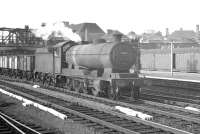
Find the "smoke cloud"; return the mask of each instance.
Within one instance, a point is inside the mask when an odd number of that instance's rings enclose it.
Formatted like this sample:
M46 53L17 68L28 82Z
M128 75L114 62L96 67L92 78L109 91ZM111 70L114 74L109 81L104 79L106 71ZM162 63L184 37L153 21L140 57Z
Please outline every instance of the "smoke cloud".
M64 22L56 22L54 23L43 23L41 27L38 28L33 31L34 32L36 36L40 37L45 40L48 40L50 36L61 37L65 40L71 40L76 42L81 41L81 39L79 35L71 31L73 30L65 26Z

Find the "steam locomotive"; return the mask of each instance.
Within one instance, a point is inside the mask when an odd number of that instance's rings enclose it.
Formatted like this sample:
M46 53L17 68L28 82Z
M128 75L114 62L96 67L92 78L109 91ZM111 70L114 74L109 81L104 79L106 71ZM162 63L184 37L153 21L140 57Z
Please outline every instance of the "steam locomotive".
M135 99L139 98L140 90L140 86L142 85L142 81L139 77L139 58L140 60L139 53L138 42L121 42L121 35L114 35L114 42L106 42L101 39L97 40L93 43L86 44L82 43L78 43L71 41L66 41L58 43L52 47L38 48L34 55L30 57L29 69L20 69L19 67L14 69L2 68L1 67L0 74L6 74L14 77L23 79L32 80L35 82L39 82L45 86L53 86L60 87L75 91L81 93L90 94L96 96L100 96L107 97L113 99L117 99L121 96L127 95ZM20 63L16 63L16 66L20 66ZM132 70L130 73L130 68Z

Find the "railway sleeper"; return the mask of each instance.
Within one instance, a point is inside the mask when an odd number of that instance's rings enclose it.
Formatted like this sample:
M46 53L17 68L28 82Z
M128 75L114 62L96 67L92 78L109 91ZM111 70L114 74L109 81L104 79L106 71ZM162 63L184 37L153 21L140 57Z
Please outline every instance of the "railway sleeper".
M150 128L152 127L148 127L146 128ZM114 124L114 123L113 122L113 124ZM133 125L133 127L134 127L134 126Z
M115 132L111 129L107 128L104 128L100 130L99 131L104 134L105 133Z

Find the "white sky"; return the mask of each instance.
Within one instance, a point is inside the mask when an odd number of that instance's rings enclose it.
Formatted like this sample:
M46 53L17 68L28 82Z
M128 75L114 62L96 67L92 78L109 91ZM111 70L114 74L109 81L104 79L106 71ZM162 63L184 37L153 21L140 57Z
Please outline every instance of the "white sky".
M159 30L164 32L166 27L168 27L170 32L181 27L184 29L188 29L195 30L196 24L200 24L200 0L0 0L0 27L22 27L26 24L33 28L41 24L41 22L52 22L65 20L72 23L91 22L95 22L101 27L105 30L110 28L113 29L117 29L125 33L127 33L132 30L137 33L141 33L148 29L152 29Z

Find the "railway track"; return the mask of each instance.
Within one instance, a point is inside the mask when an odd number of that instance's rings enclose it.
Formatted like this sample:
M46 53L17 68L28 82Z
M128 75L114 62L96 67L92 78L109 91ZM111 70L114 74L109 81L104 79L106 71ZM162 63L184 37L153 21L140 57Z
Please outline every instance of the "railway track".
M159 90L154 90L146 88L143 88L140 96L142 100L146 100L153 101L166 104L174 105L184 107L189 105L190 106L197 107L195 108L200 108L200 96L187 95L171 93L166 92L162 91L162 89L158 91ZM17 80L10 78L2 78L9 81L11 81L20 82L30 84L34 84L34 83L29 81L23 80ZM45 86L44 88L46 88Z
M192 106L198 108L200 108L200 96L188 95L172 93L164 92L161 88L158 92L158 90L154 90L146 88L143 88L140 96L142 100L154 101L157 102L167 104L179 106L183 107L188 106ZM24 80L18 80L10 78L6 77L8 78L2 78L9 81L11 81L20 82L30 84L34 84L33 82ZM47 87L41 86L42 87L46 88Z
M151 100L162 103L175 105L183 107L188 106L188 105L193 106L199 108L200 108L200 97L198 96L189 96L178 94L172 94L160 91L156 91L149 89L145 89L147 88L143 89L142 88L142 92L140 97L142 98L140 99Z
M15 117L9 116L4 113L0 111L0 134L55 134L55 132L53 131L47 130L43 128L38 125L25 123L22 123L22 121L16 120Z
M7 88L10 92L14 92L29 99L44 104L42 105L47 105L66 115L68 119L72 119L72 120L80 122L81 124L85 124L86 126L95 128L99 130L100 132L110 134L114 133L115 134L121 134L125 133L130 134L147 134L151 133L158 134L170 134L174 133L181 134L189 134L189 132L187 132L170 127L147 121L136 118L131 118L121 113L114 111L110 111L108 112L81 105L78 103L73 103L69 101L61 99L58 95L57 98L54 96L49 96L47 92L44 94L45 93L41 93L31 90L29 90L23 87L17 86L13 84L0 81L0 85L4 85L6 86L1 86L1 88Z

